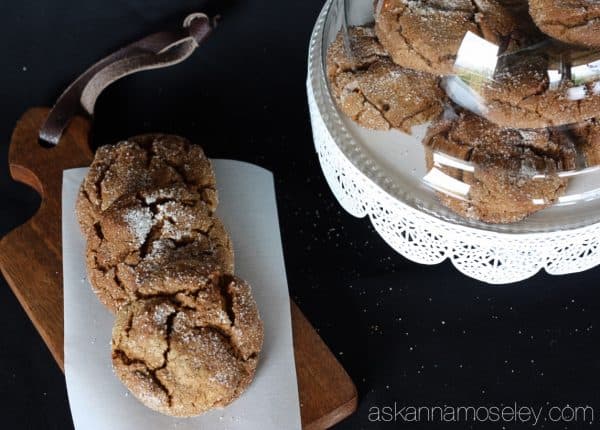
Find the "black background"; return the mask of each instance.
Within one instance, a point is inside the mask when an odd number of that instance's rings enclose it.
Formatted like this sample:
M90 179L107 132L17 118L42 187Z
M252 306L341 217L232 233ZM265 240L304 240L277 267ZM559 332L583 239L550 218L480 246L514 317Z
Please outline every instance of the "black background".
M516 286L490 287L462 276L448 263L433 267L418 266L395 254L376 234L368 221L353 218L340 208L324 181L312 143L305 91L307 46L311 30L323 0L221 0L205 6L208 11L223 13L223 22L212 38L188 61L173 68L134 75L114 85L99 99L93 134L94 144L110 143L140 132L158 131L182 134L203 146L210 156L246 160L274 171L290 292L356 382L360 395L359 412L338 426L342 429L396 428L393 424L375 424L368 421L369 407L393 404L450 404L479 405L523 403L538 406L549 404L593 405L600 415L599 300L598 269L572 276L553 277L543 274ZM0 142L0 234L4 235L33 215L40 201L34 191L9 179L7 164L8 141L16 120L30 106L51 105L64 87L93 62L124 44L155 31L177 25L188 12L204 9L202 1L130 0L2 1L0 36ZM72 425L63 376L4 280L0 278L0 427L8 429L70 429ZM567 428L592 428L581 423ZM417 428L442 428L431 423ZM544 428L565 428L547 423ZM466 428L463 424L441 427ZM522 428L512 423L505 428Z

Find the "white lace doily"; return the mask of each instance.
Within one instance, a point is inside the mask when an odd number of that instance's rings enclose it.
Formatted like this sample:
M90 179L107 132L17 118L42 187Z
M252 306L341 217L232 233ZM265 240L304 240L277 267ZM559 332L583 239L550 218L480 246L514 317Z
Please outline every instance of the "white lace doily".
M487 230L451 222L412 206L388 192L390 181L359 145L352 145L350 135L344 134L342 124L327 107L325 97L326 92L314 90L324 88L321 61L321 41L326 12L332 0L326 4L317 22L311 39L307 88L315 146L326 180L340 204L351 214L357 217L369 217L376 230L393 249L408 259L421 264L434 265L450 259L457 269L468 276L492 284L502 284L516 282L529 278L542 269L553 275L573 273L587 270L600 264L600 223L566 230L531 233L506 233Z

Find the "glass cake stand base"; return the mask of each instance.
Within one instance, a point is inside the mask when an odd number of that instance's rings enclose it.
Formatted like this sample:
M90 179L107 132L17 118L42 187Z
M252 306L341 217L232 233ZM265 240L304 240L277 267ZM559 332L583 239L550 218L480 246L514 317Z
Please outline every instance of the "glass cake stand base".
M521 281L534 275L543 269L550 274L559 275L585 271L600 264L600 223L593 220L594 208L588 208L589 213L571 213L585 210L578 207L560 208L553 214L551 209L542 217L519 226L493 226L459 220L431 204L419 205L415 186L401 176L391 174L379 157L358 141L339 115L329 95L323 71L323 29L327 14L332 4L331 0L326 3L314 29L310 46L307 88L314 142L325 177L334 195L346 211L359 218L368 216L379 235L397 252L406 258L419 264L434 265L450 259L458 270L468 276L490 284L505 284ZM575 222L560 223L561 217Z

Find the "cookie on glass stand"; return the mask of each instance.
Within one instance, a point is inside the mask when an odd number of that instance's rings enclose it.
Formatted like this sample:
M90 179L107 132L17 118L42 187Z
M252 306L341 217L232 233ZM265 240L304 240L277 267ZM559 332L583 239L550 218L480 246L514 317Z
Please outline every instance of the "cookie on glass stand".
M451 210L465 218L490 223L514 223L554 204L565 192L568 180L559 175L560 171L574 169L576 161L576 152L574 146L568 138L559 132L546 129L532 130L519 130L500 127L470 112L447 113L432 124L425 139L427 169L441 173L437 178L446 178L445 182L439 179L435 185L440 201Z
M377 40L372 27L350 27L348 31L348 45L344 40L343 29L328 49L327 60L327 75L334 99L343 113L365 128L380 130L399 129L409 134L413 126L427 122L442 112L445 96L439 85L439 78L428 73L404 68L394 63Z

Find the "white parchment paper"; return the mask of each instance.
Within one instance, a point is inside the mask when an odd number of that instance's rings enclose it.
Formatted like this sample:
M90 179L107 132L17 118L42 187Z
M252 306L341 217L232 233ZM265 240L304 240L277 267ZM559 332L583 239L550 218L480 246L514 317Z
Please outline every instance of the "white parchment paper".
M272 174L264 169L245 163L227 160L213 160L218 185L220 201L218 212L234 242L236 274L250 283L264 323L265 339L261 359L254 382L241 397L225 409L213 411L196 418L180 419L164 416L145 407L134 398L113 374L111 366L110 345L113 317L99 302L92 291L87 278L84 259L85 243L76 220L75 205L78 189L88 169L74 169L63 172L62 225L64 288L64 346L66 382L73 420L77 430L162 430L166 429L191 430L254 430L292 430L301 428L297 384L294 361L289 298L281 242Z

